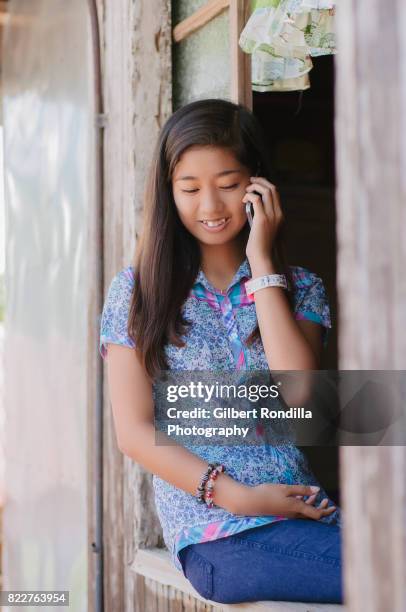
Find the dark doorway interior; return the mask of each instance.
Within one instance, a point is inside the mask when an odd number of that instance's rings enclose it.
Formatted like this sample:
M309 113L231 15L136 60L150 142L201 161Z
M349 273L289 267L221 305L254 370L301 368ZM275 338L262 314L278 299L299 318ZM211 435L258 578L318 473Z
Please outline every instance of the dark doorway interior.
M290 264L303 266L319 275L323 280L329 299L333 327L330 331L328 344L323 356L322 369L337 369L337 319L336 268L334 122L334 56L323 56L313 59L313 68L310 73L311 88L306 91L258 93L253 93L253 111L263 126L270 150L274 171L273 181L278 187L286 220L287 253ZM332 498L339 504L338 449L330 447L304 447L303 450L307 455L315 473Z

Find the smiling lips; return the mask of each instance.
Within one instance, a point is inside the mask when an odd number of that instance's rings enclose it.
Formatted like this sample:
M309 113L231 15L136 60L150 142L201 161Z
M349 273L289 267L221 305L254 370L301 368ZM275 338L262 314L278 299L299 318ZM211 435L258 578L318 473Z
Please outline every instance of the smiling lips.
M210 220L202 220L201 222L208 225L210 227L214 227L223 224L228 219L226 218L220 218L222 219Z
M217 232L222 230L228 223L230 219L231 218L220 218L222 219L210 220L205 220L199 221L204 227L207 231L213 232Z

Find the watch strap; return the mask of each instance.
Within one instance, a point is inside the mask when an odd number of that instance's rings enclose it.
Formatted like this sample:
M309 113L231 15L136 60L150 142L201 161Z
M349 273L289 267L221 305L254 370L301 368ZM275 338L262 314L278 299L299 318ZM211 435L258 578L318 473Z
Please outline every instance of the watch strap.
M271 274L255 278L245 282L245 287L247 295L251 295L256 291L263 288L274 286L281 287L288 290L287 280L285 274Z

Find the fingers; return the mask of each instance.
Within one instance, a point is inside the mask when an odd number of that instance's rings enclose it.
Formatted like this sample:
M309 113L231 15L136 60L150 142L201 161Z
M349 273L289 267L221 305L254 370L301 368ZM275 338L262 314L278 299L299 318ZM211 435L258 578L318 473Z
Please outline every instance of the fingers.
M244 202L252 202L254 209L256 204L259 209L259 213L260 211L263 215L264 213L264 202L262 196L261 196L256 193L248 192L250 193L246 193L242 200ZM257 212L256 208L254 212Z
M307 518L312 518L310 519L318 520L323 517L332 514L336 510L335 506L326 507L328 504L328 500L324 499L318 507L312 506L314 505L309 505L303 502L301 509L301 514Z
M304 503L308 504L313 505L318 495L317 493L312 495L310 495L305 501L304 499ZM328 503L328 498L324 498L320 503L318 507L319 508L323 508L327 507ZM303 499L303 496L299 495L294 496L299 500Z
M283 217L283 215L279 195L276 186L263 177L251 177L252 183L246 188L248 192L255 191L261 194L267 214L271 216L275 216L280 221Z
M246 187L246 191L250 196L258 198L259 202L261 203L265 210L264 211L269 218L273 218L276 216L274 208L273 201L272 193L270 189L258 183L252 183ZM259 195L252 193L256 191Z
M264 203L260 195L252 193L248 193L242 198L244 203L248 202L252 202L254 210L254 216L258 215L258 218L265 217L266 215L264 209Z
M310 496L305 500L303 501L307 504L312 504L314 503L316 499L318 494L314 494ZM300 500L303 499L304 496L298 495L295 496L295 497Z
M265 186L266 187L270 188L274 187L276 190L276 186L267 179L263 177L257 176L253 176L255 177L250 177L251 181L256 182Z
M285 485L287 495L304 496L310 496L316 494L320 491L320 487L316 486L298 485Z
M316 499L318 494L316 492L316 494L309 496L305 502L307 504L314 504L314 503Z
M318 520L323 517L331 515L336 510L336 506L333 505L329 506L329 500L326 496L316 507L314 504L320 489L319 487L313 487L302 485L285 485L285 493L291 500L291 504L292 510L299 518L303 517ZM304 496L308 496L306 500L303 499Z

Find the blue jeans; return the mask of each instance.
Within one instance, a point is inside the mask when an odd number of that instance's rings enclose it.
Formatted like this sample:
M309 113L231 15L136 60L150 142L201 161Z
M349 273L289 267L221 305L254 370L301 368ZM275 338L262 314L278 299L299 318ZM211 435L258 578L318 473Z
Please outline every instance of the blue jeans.
M287 519L244 531L237 534L213 541L189 545L180 551L179 555L185 576L201 596L207 599L222 603L234 603L265 600L331 603L342 603L341 546L341 532L340 527L309 519Z

